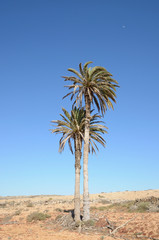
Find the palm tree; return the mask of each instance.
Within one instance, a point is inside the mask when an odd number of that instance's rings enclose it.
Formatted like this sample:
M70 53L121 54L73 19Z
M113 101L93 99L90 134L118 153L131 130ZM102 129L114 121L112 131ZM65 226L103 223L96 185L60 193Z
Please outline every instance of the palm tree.
M73 153L72 141L74 143L75 155L75 183L74 204L74 208L75 220L76 222L80 221L80 172L81 166L80 162L82 153L81 148L82 150L82 142L84 138L85 119L86 111L82 108L78 108L74 107L71 112L71 116L64 108L62 108L64 115L60 114L62 118L62 120L54 120L50 122L54 123L58 124L57 125L55 129L51 129L52 134L53 133L62 133L62 136L59 142L59 150L61 153L64 149L66 143L68 140L68 144L71 151ZM95 142L95 141L101 143L104 147L105 145L105 141L101 135L102 134L107 133L106 129L108 128L102 124L102 121L100 121L101 116L97 114L95 114L91 117L90 122L90 134L89 147L89 151L96 152L95 149L99 150Z
M88 179L88 162L89 146L90 130L91 108L92 104L96 106L99 112L101 111L103 115L108 108L114 108L112 102L116 102L116 96L115 91L118 86L118 82L112 78L112 74L107 71L104 67L97 66L92 68L88 68L88 65L93 62L86 62L83 67L81 63L79 65L79 72L74 69L70 68L67 70L71 72L76 75L71 77L64 76L65 81L70 81L73 83L67 87L71 90L64 98L70 95L72 100L75 96L75 101L72 105L80 103L80 106L82 106L82 102L84 99L85 105L86 115L85 122L84 143L83 166L84 183L83 190L83 203L84 219L85 221L90 219L89 202Z

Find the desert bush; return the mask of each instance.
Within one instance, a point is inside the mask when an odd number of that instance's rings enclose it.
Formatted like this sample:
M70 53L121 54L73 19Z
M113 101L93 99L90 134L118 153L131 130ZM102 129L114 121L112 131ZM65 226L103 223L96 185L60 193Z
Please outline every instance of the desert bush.
M59 212L62 212L63 210L59 208L54 209Z
M135 237L138 238L140 236L138 235L143 235L143 232L138 232L134 233Z
M100 198L106 198L104 196L100 195L97 196Z
M108 209L109 208L105 206L101 206L97 208L98 210L103 211Z
M55 222L56 221L60 220L63 216L64 215L59 215L55 218Z
M137 203L134 201L130 201L123 203L119 204L119 209L121 206L121 209L126 210L129 212L145 212L149 210L149 202L141 202Z
M17 202L16 205L17 206L21 205L21 202Z
M138 204L136 211L139 212L145 212L149 210L149 203L147 202L142 202Z
M93 219L89 219L91 220L84 221L83 224L87 227L94 226L95 222Z
M39 212L35 212L31 213L31 214L27 216L27 222L37 221L41 221L46 220L46 219L52 217L50 215Z
M50 211L47 209L43 211L45 212L43 213L48 213Z
M104 240L104 236L101 236L100 240Z
M118 208L120 210L131 212L132 212L133 208L135 212L136 207L135 209L134 205L135 207L135 202L133 201L128 201L123 203L114 204L116 208Z
M0 206L0 208L4 208L8 205L5 203L1 203Z
M104 199L100 200L100 203L105 204L110 204L110 201L106 200L107 199Z
M15 201L11 201L7 203L9 206L14 207L15 203Z
M21 214L21 210L17 210L14 214L16 216L20 215Z
M34 206L33 203L29 202L27 205L27 207L33 207Z
M101 206L99 207L94 206L90 207L90 209L91 211L96 210L97 210L101 211L108 210L110 206Z
M8 224L12 218L14 216L12 215L9 215L5 216L2 220L1 218L1 223L4 224Z
M97 207L95 206L91 206L90 208L91 212L93 210L97 210Z

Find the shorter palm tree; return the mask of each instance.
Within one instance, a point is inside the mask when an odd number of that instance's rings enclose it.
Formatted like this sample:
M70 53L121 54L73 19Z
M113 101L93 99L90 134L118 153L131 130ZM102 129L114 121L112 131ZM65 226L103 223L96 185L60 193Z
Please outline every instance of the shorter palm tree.
M59 114L62 118L62 120L54 120L50 122L57 124L56 128L54 129L50 129L52 133L62 134L62 136L59 142L59 152L63 152L66 142L68 142L69 148L73 155L74 152L75 154L75 183L74 204L74 208L75 220L76 222L80 221L80 176L81 164L80 164L82 153L82 143L84 140L85 118L86 112L84 108L80 108L74 107L71 112L71 114L69 114L63 107L62 110L64 114ZM89 152L96 153L96 149L98 150L96 143L97 142L101 143L105 148L105 141L101 134L107 133L106 128L107 130L107 127L101 124L104 123L100 120L101 116L97 114L95 114L91 116L90 123L90 133L89 148ZM74 147L73 149L72 143L73 141ZM92 110L91 113L93 112Z

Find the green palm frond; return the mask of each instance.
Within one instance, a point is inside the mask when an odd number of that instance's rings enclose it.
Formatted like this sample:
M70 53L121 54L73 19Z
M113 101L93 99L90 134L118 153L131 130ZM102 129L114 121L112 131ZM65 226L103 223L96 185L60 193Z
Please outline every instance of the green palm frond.
M82 75L77 71L74 69L70 68L67 70L75 74L81 79L82 79Z
M83 108L78 107L74 106L76 107L73 107L70 115L69 113L66 109L62 108L63 114L64 115L60 114L62 118L62 120L54 120L50 122L55 124L53 129L50 129L51 133L62 134L62 137L60 138L59 145L59 152L63 152L66 142L68 142L69 148L72 153L74 152L72 146L72 142L74 142L77 135L79 135L81 140L81 144L84 140L84 132L85 128L86 112ZM89 145L90 150L92 153L96 153L95 149L99 150L98 149L97 145L95 142L102 144L102 146L105 146L105 141L102 135L106 133L108 128L105 126L103 121L101 121L101 117L100 115L96 113L91 116L90 121L90 138L89 142L90 146ZM93 110L91 110L92 114Z
M62 108L62 110L67 118L68 118L69 122L71 120L71 116L70 115L66 109Z
M93 67L91 70L90 77L91 78L95 77L99 75L104 75L102 74L107 73L107 70L103 67L95 66L97 67Z
M80 62L79 67L80 73L84 78L84 73L82 68L82 64Z
M86 75L86 70L88 69L88 65L94 62L90 61L89 61L85 63L83 67L83 71Z
M62 118L62 120L54 120L50 122L57 124L55 129L50 129L52 133L61 133L62 135L62 136L59 143L59 150L61 153L64 149L66 143L68 140L68 144L71 151L73 153L72 141L74 141L77 134L79 134L82 142L83 135L84 117L84 110L85 109L81 108L74 107L71 112L71 114L69 114L69 113L66 109L62 108L63 114L64 112L63 116L61 113L60 115Z
M72 101L74 97L75 99L74 104L78 104L79 102L81 107L82 103L82 102L86 94L89 96L89 100L91 104L94 104L97 108L99 112L100 110L103 115L107 108L112 108L113 110L113 103L116 103L116 88L119 87L118 82L112 78L112 74L107 71L104 67L98 66L92 68L88 68L88 65L93 62L89 61L84 64L83 68L82 69L82 64L80 62L79 67L80 73L74 69L70 68L68 70L75 74L75 76L68 77L64 77L65 81L72 81L71 85L67 86L71 92L67 94L64 98L70 95Z

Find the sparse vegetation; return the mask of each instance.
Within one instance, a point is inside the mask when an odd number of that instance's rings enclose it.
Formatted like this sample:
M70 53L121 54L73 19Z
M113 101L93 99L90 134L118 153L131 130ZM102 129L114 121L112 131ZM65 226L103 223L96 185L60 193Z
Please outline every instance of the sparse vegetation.
M9 223L13 216L14 215L9 215L5 216L1 221L1 224L8 224Z
M1 203L0 206L0 208L4 208L8 205L5 203Z
M29 202L27 205L27 207L33 207L34 206L32 202Z
M31 213L29 216L28 214L27 221L28 222L36 221L40 221L47 220L45 219L52 217L50 215L39 212L35 212Z
M139 237L137 236L144 234L141 232L136 232L138 233L134 233L135 237Z
M100 207L93 206L89 209L92 211L92 210L96 210L103 211L112 209L123 212L141 212L141 213L150 211L157 212L159 211L159 207L157 207L152 203L149 201L144 201L141 200L140 202L136 201L129 201L118 203L109 204L108 206L98 206ZM101 200L103 204L108 204L108 201L104 202L104 200Z
M55 219L55 221L57 221L63 217L63 215L58 215Z
M97 208L98 210L103 211L108 209L108 207L106 206L101 206Z
M102 236L101 235L100 240L104 240L104 236Z
M7 206L8 205L12 207L16 206L15 205L15 201L9 201L11 202L7 202Z
M90 211L95 210L98 208L95 206L91 206L90 209Z
M91 211L96 210L102 211L107 210L110 208L113 208L113 205L108 205L110 206L100 206L98 207L94 206L90 207L90 209Z
M135 212L145 212L149 211L149 209L150 203L148 202L139 202L139 203L135 201L129 201L127 202L118 204L114 204L114 206L111 206L117 208L122 211Z
M21 210L17 210L14 214L16 216L20 215L21 214Z
M88 227L93 226L94 226L95 222L93 219L90 219L86 221L83 221L83 224Z
M60 208L56 208L55 210L59 212L63 212L64 211Z
M97 196L100 198L106 198L104 196L100 195Z
M100 200L100 203L105 204L110 204L110 201L106 200L107 199L104 199Z
M142 202L138 204L137 208L137 212L145 212L149 210L149 203L147 202Z
M0 223L0 227L5 225L8 232L13 232L16 224L20 226L19 233L21 232L21 228L26 227L25 224L29 224L31 228L32 224L36 226L36 230L41 238L39 229L45 229L48 234L52 231L65 230L76 233L81 232L84 234L97 234L97 240L105 240L110 233L110 232L123 225L117 232L123 237L130 240L144 238L144 236L148 236L153 239L158 239L158 233L156 227L158 223L158 216L156 213L159 209L159 189L156 196L150 196L150 194L145 193L145 197L138 194L139 199L133 200L120 200L120 195L110 200L111 198L105 194L105 198L100 198L99 195L104 196L103 194L96 194L91 201L91 217L90 221L84 221L83 216L83 211L81 211L81 220L76 223L72 206L72 196L66 199L65 196L61 197L61 196L53 198L50 206L46 206L49 198L47 195L33 200L28 197L25 199L21 197L14 198L2 199L0 203L5 205L0 208L1 214ZM32 208L26 206L31 203L34 203ZM5 237L2 230L2 239ZM49 215L51 215L51 219L49 219ZM129 221L133 221L130 224Z

